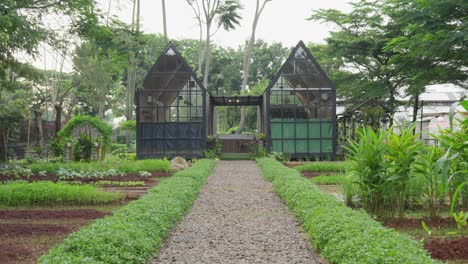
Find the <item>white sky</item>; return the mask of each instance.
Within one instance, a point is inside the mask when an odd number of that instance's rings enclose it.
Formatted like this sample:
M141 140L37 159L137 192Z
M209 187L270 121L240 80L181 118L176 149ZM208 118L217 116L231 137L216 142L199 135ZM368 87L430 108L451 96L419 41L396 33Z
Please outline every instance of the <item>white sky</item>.
M311 14L313 10L334 8L340 10L347 11L351 10L347 0L273 0L268 3L263 12L258 25L256 35L257 39L262 39L268 42L280 42L287 46L293 46L300 40L307 42L323 43L325 38L329 35L329 31L333 29L331 25L306 20ZM198 39L199 32L193 11L185 0L166 0L167 25L169 38L174 39L180 39L189 38ZM251 26L255 10L256 0L240 0L244 8L241 12L242 19L241 24L237 29L227 32L221 29L216 34L213 39L214 44L236 48L247 40L251 32ZM163 33L161 0L141 0L140 22L142 30L147 33ZM98 0L99 7L106 13L110 1L111 5L110 14L127 23L131 23L132 4L131 0ZM55 56L49 47L45 54L47 68L58 70ZM25 59L40 69L44 67L43 54L34 59ZM64 68L65 72L72 71L71 58L67 58Z
M328 35L329 30L332 28L328 25L306 20L311 14L313 10L334 8L345 11L349 10L348 0L273 0L268 3L263 12L257 27L257 37L265 40L268 42L281 42L288 46L293 46L300 40L307 42L322 42ZM177 39L186 38L193 38L198 39L198 27L194 17L193 11L186 2L185 0L166 0L167 24L169 37ZM236 30L227 32L223 30L218 31L213 40L217 44L224 46L236 47L246 41L250 35L254 12L255 12L256 0L241 0L241 4L245 7L241 12L243 18L240 26ZM141 0L141 22L143 31L151 33L163 33L162 18L162 9L160 0ZM112 0L111 15L117 15L125 21L130 22L131 8L131 4L130 0ZM110 0L99 0L103 9L107 11L107 6Z

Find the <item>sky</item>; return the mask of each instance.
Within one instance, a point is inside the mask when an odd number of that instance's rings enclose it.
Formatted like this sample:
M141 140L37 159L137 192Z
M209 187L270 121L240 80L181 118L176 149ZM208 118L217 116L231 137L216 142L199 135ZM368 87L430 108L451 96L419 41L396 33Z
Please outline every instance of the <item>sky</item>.
M286 46L294 46L300 40L306 42L323 43L325 39L333 29L332 25L307 20L313 10L333 8L344 11L350 11L349 0L271 0L266 6L259 20L256 33L257 39L262 39L268 42L280 42ZM198 39L199 35L198 26L192 10L185 0L166 0L166 8L168 35L170 39L180 39L189 38ZM243 6L241 25L234 30L228 32L221 29L212 37L213 43L218 45L235 48L244 43L249 38L256 4L256 0L239 0ZM141 10L140 19L141 29L147 33L163 33L161 0L141 0ZM106 14L110 3L110 15L115 17L127 23L131 22L132 0L97 0L99 8ZM57 55L47 46L45 52L33 59L26 59L36 67L43 68L46 64L46 68L58 70L57 65ZM72 71L71 58L68 54L63 70L67 72Z

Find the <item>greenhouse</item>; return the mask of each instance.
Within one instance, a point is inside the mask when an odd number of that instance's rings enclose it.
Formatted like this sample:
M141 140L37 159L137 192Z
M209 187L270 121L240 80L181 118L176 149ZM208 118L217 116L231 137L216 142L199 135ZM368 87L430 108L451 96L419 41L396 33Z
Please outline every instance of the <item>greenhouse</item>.
M310 53L302 41L293 49L291 54L265 92L266 96L266 104L267 134L270 151L288 153L294 158L314 156L326 157L335 155L336 145L336 94L335 87Z
M266 147L268 152L281 152L296 158L316 157L321 158L334 157L336 150L336 95L334 86L301 40L297 45L265 91L263 95L257 96L211 96L187 64L173 44L169 45L149 72L144 81L144 89L137 93L137 154L139 158L182 156L188 158L201 157L206 144L207 137L216 133L216 118L214 114L216 106L258 106L258 132L266 135Z
M173 44L168 46L149 72L144 81L143 90L137 92L137 152L138 158L148 158L182 156L190 158L201 157L206 144L206 117L207 91L191 70Z

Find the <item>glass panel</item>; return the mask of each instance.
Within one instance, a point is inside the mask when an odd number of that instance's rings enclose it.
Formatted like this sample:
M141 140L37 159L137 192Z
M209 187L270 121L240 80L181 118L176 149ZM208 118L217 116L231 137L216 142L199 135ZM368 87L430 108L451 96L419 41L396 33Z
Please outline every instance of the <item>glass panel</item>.
M271 137L274 138L282 138L282 124L280 123L271 123Z
M307 123L296 123L296 138L307 138L308 136L307 127Z
M283 140L283 152L288 153L295 153L295 141L293 140Z
M333 141L331 140L322 140L322 152L326 153L330 153L333 152Z
M322 123L322 138L332 138L333 136L333 124L331 123Z
M323 120L324 119L329 120L333 118L333 108L331 107L320 107L322 108L318 108L318 118Z
M282 141L280 140L272 140L272 150L275 152L283 152L282 147Z
M295 123L285 123L287 122L283 123L283 138L294 138L295 132Z
M309 123L309 138L320 138L320 123Z
M320 140L309 140L309 152L312 153L320 153Z
M307 140L296 140L296 152L299 153L305 153L309 152L307 150Z

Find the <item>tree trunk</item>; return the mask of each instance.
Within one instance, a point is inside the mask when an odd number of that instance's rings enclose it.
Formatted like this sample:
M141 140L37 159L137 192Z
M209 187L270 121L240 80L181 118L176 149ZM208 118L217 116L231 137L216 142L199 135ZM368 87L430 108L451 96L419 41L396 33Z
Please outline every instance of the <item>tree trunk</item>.
M211 59L210 40L210 31L211 23L209 22L208 21L207 26L206 39L204 55L206 60L205 65L203 80L203 85L204 85L206 89L208 89L209 73Z
M99 103L98 114L99 120L103 120L104 118L104 103L101 99Z
M37 110L35 112L34 110L35 120L36 137L36 146L42 148L44 144L43 134L42 117L43 113L41 111Z
M166 13L165 2L165 0L162 0L162 4L163 20L163 25L164 37L167 39L168 38L167 31Z
M255 42L256 27L257 27L260 16L268 0L264 1L261 7L260 6L259 0L257 0L256 7L255 15L252 27L252 31L249 42L248 42L244 58L243 67L243 77L241 90L246 91L248 82L250 66ZM235 134L240 134L244 128L245 124L245 118L246 112L244 106L242 106L241 109L239 126Z
M54 107L56 112L55 125L55 136L57 136L57 134L61 129L61 122L63 109L62 102L55 104Z
M417 118L419 106L419 95L415 95L414 99L413 112L413 119L412 121L414 125L417 121ZM416 133L416 125L413 130L413 135L417 134Z

